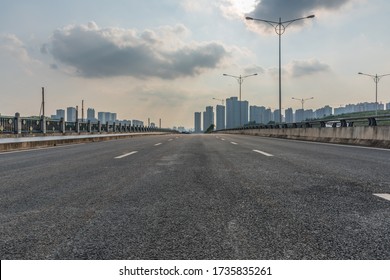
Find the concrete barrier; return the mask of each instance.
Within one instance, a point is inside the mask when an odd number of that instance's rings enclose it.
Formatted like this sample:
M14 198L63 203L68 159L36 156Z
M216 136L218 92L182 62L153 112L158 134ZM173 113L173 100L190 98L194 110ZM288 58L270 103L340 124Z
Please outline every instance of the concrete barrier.
M39 148L51 147L61 145L72 144L76 144L96 142L129 138L133 137L171 134L167 132L148 132L146 133L134 133L114 134L110 134L69 136L53 136L31 137L4 138L0 138L0 152L4 152L9 151L26 149Z
M390 148L390 126L373 126L365 127L343 127L331 128L327 127L321 128L290 128L268 129L256 129L234 130L223 131L220 133L235 134L241 134L258 136L284 138L288 139L312 141L333 143L361 145L368 146L386 148Z

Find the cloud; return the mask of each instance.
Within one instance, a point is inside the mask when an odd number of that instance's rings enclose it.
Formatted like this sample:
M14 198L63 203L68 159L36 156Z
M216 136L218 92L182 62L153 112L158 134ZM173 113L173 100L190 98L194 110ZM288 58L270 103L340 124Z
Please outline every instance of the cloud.
M139 31L132 29L108 28L99 28L96 23L92 22L87 25L72 25L55 31L50 42L41 48L44 53L47 48L56 61L75 68L78 75L90 78L100 77L131 76L139 78L156 77L164 79L173 79L185 76L196 76L206 70L218 67L229 54L225 46L217 42L194 42L188 43L184 40L191 34L186 27L182 25L160 27L155 30L149 30Z
M282 75L285 76L285 75L294 78L298 78L317 74L330 72L331 68L328 64L321 62L316 59L309 59L307 60L295 60L286 65L282 69ZM277 78L279 74L279 68L271 68L266 71L275 78Z
M282 0L262 0L257 2L254 10L247 14L248 16L277 22L280 18L284 21L320 13L324 11L335 11L339 10L347 4L357 0L292 0L288 1ZM273 29L266 23L247 21L248 25L253 29L257 29L257 31L268 32L273 32ZM303 25L305 21L296 21L293 26L298 26Z
M282 0L261 0L254 9L251 13L252 16L271 20L275 20L281 17L286 20L307 16L321 10L338 10L347 3L353 0L329 0L325 1L321 0L292 0L288 1Z
M4 35L0 35L0 50L23 62L28 63L34 62L34 60L30 57L26 48L24 44L16 35L10 34L2 34Z
M262 74L265 72L263 68L257 65L251 65L244 68L244 72L246 75L255 74L253 73Z
M300 77L317 74L317 73L328 72L330 71L330 66L315 59L311 59L309 60L293 61L288 65L287 66L287 70L289 74L293 77Z

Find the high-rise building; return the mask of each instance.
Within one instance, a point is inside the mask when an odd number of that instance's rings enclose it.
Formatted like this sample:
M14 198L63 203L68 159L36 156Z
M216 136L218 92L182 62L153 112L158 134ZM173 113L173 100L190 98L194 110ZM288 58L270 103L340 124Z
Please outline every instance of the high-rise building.
M90 121L94 121L96 120L95 115L95 109L91 108L88 108L87 111L87 120Z
M59 119L63 118L65 121L65 110L61 109L57 109L56 111L56 115L58 119Z
M295 111L295 122L300 122L304 121L304 111L303 109L299 109Z
M142 127L144 124L144 122L139 120L132 120L133 127L134 126L138 126Z
M201 126L201 112L195 112L194 115L194 132L196 133L200 133L202 131Z
M67 121L70 122L76 122L76 117L77 113L76 108L72 107L68 107L67 110Z
M248 124L248 113L249 105L248 101L238 101L241 107L240 114L241 114L240 119L240 126L242 126Z
M285 110L285 119L286 123L292 123L294 122L294 118L293 109L291 108L289 108Z
M232 97L227 99L226 100L226 127L227 129L239 127L239 121L240 123L239 114L239 107L238 98L236 97Z
M390 110L390 102L386 104L386 110Z
M317 118L321 118L332 115L333 109L333 108L327 105L325 107L317 109L315 112L315 117Z
M205 112L203 112L203 130L206 131L213 123L214 125L214 116L213 107L211 106L207 106Z
M279 123L280 117L280 111L281 110L277 109L273 112L272 117L274 118L272 119L275 123ZM282 116L282 122L284 121L284 117L282 114L281 118Z
M111 113L110 120L113 122L117 122L117 113Z
M262 122L262 111L266 108L262 107L254 106L250 106L250 114L249 121L252 122L259 124Z
M225 129L225 106L221 105L217 105L216 108L216 129L219 130Z
M248 113L249 105L248 101L238 101L237 97L232 97L227 99L226 100L226 128L234 128L242 126L248 123Z
M103 123L106 123L105 112L98 112L98 119L101 123L105 124Z
M263 121L264 124L268 124L272 119L272 112L270 108L264 110Z

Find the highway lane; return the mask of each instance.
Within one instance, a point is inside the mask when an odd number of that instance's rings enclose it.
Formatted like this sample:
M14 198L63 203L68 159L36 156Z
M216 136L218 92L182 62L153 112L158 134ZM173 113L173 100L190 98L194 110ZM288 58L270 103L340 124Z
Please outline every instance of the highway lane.
M257 137L213 134L215 135L173 135L145 137L14 153L0 154L1 242L1 259L14 259L390 259L390 201L374 195L374 193L390 193L390 151L335 145L330 145Z

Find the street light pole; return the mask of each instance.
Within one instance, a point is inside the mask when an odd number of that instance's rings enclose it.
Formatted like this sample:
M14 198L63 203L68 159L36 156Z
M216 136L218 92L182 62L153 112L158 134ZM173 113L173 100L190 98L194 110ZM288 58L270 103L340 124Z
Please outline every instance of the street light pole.
M309 100L314 99L314 97L303 99L304 98L300 99L297 98L293 97L292 97L292 99L300 101L302 105L302 110L304 110L304 105L305 101Z
M376 85L375 98L376 116L378 113L378 84L380 80L382 77L390 75L390 74L379 75L379 77L376 73L375 75L367 74L360 72L357 74L362 75L368 76L372 78L373 78L374 81Z
M258 75L259 74L255 73L254 74L243 76L242 75L238 76L231 75L227 74L223 74L223 76L233 77L234 78L238 81L239 85L239 98L240 104L239 108L240 116L239 115L240 123L240 127L242 126L241 117L241 98L242 84L245 78Z
M214 100L221 101L222 102L222 106L224 106L224 100L223 99L213 98L215 97L211 98Z
M281 22L283 21L280 17L278 22L260 19L250 17L246 17L246 20L250 20L264 22L272 26L275 30L279 37L279 122L282 123L282 119L281 90L281 35L284 34L286 28L293 22L305 19L314 18L315 16L316 15L311 15L309 16L295 19Z

